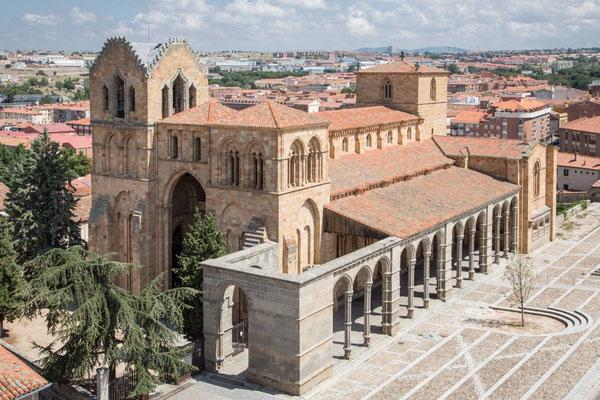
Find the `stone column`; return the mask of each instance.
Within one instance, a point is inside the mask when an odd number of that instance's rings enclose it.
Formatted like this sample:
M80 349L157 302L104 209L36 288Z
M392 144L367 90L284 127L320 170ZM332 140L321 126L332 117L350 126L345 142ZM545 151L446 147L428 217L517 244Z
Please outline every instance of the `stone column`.
M516 254L518 251L518 206L516 205L512 207L512 214L513 220L512 233L513 237L511 246L511 250Z
M486 232L487 226L484 222L480 228L480 233L479 256L479 266L480 272L487 274L486 255L485 254L486 250L487 234Z
M407 317L412 320L414 313L414 273L416 260L417 259L413 258L409 260L408 273L408 310Z
M509 216L510 214L508 209L508 207L504 213L504 252L503 256L506 258L508 257L509 249Z
M370 348L370 337L371 339L370 330L370 325L371 303L371 295L372 281L370 281L365 283L364 306L364 332L363 336L364 338L364 345Z
M383 271L382 276L382 330L384 334L390 334L391 320L390 322L391 314L391 287L392 271Z
M430 295L429 291L430 271L430 266L431 252L429 251L424 253L424 284L423 301L423 305L425 309L429 309L429 299Z
M462 284L462 254L463 240L464 236L462 235L458 235L457 238L457 256L456 277L456 284L457 288L461 288Z
M352 297L353 293L352 290L347 290L345 293L345 341L344 350L346 359L350 359L351 349L351 336L352 316L351 318Z
M501 222L501 218L500 211L497 216L495 218L495 237L494 235L495 245L494 262L499 265L500 257L500 234Z
M474 259L475 257L475 239L476 229L474 225L470 230L469 249L469 280L473 281L475 277Z
M107 367L97 368L96 382L97 386L97 397L96 395L97 400L110 400L109 391L109 371Z

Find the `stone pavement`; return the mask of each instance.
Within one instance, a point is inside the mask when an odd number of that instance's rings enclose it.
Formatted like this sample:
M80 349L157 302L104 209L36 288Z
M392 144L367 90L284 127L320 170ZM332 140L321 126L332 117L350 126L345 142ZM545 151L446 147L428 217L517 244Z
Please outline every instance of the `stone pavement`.
M374 333L370 349L361 345L362 317L360 313L354 314L352 359L348 361L335 356L332 377L302 397L313 400L334 399L409 399L575 399L592 400L598 388L600 349L600 277L590 274L600 267L600 203L594 203L587 209L560 226L556 241L545 245L529 256L538 275L534 292L527 305L541 308L552 307L586 313L594 319L580 329L566 330L548 325L545 331L522 334L516 329L493 323L494 312L489 305L510 306L506 298L509 286L501 277L506 260L500 266L494 265L488 275L477 274L474 282L463 281L463 289L454 289L452 298L448 302L432 301L429 310L417 309L413 320L403 319L401 331L394 338ZM293 397L251 385L247 388L222 383L218 385L207 383L209 373L189 388L175 395L172 399L211 398L240 398ZM527 316L530 324L544 326L544 317ZM362 309L362 302L359 298L353 305L353 309ZM334 342L338 341L339 332L335 329ZM335 345L334 356L338 355Z

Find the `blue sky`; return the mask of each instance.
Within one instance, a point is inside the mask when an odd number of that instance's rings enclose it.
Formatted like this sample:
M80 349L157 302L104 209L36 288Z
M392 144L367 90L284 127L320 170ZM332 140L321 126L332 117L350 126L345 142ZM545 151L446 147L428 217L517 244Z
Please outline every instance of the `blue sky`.
M126 36L135 41L146 41L149 25L152 42L159 42L171 37L186 37L196 50L229 50L233 49L270 51L292 49L355 49L360 47L391 45L406 49L445 45L473 49L513 49L600 46L600 0L269 0L105 0L85 1L63 0L24 0L5 2L0 20L0 48L21 49L99 50L107 36Z

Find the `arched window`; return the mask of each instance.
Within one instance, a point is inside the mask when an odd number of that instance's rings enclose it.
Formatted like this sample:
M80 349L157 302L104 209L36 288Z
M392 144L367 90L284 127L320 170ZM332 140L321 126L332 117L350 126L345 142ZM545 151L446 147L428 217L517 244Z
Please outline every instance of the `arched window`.
M308 162L307 168L308 180L310 182L316 182L320 181L322 173L321 163L320 148L320 144L317 138L315 136L309 143L309 150L307 162Z
M171 158L173 159L177 159L178 157L178 137L174 135L171 138Z
M412 132L411 127L408 127L407 131L406 136L408 140L412 140Z
M540 164L539 160L535 162L534 171L534 195L539 197L540 193L540 189L541 181L540 183L541 177L541 171Z
M346 138L344 138L342 142L342 151L347 152L348 150L348 139Z
M388 81L386 81L384 85L384 99L389 100L392 98L392 87L390 82Z
M168 117L170 113L169 106L169 90L168 86L164 86L162 90L162 117L164 118Z
M258 187L256 187L260 190L264 189L264 159L262 153L258 153Z
M235 181L235 156L233 151L229 151L229 173L228 180L230 185L234 185Z
M235 176L235 180L234 184L235 186L239 186L240 178L240 172L239 161L240 157L239 156L239 152L236 151L235 154L235 171L234 169Z
M366 137L366 147L369 148L370 148L372 144L371 136L369 133Z
M185 82L179 74L173 83L173 111L175 114L180 112L184 110L184 94Z
M192 84L189 89L189 108L195 107L197 103L196 96L196 87Z
M257 154L256 152L252 154L252 188L259 189L257 190L262 190L264 185L264 160L261 152Z
M201 159L201 139L197 137L197 138L194 139L194 160L196 161L200 161Z
M432 78L430 86L430 99L433 101L437 100L436 99L436 82L435 78Z
M259 161L257 153L253 153L252 156L252 187L257 189L259 177Z
M295 141L292 145L290 151L290 155L288 161L288 186L293 187L300 186L301 182L301 170L302 172L301 164L301 160L303 156L303 149L302 145L299 141Z
M125 114L125 90L124 88L125 84L119 75L115 75L114 79L115 99L116 100L115 104L116 106L114 110L115 114L113 115L118 118L124 118Z
M135 90L133 86L130 86L129 91L129 112L134 111L136 110L135 95Z
M107 86L105 85L103 85L102 92L102 96L103 102L102 106L105 111L109 110L109 90Z
M392 143L393 138L392 131L388 131L387 136L387 143Z

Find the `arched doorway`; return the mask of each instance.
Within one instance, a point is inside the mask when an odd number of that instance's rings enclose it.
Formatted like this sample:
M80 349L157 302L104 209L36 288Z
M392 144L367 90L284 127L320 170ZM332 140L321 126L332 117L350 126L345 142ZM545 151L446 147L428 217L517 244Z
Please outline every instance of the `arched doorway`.
M242 353L248 347L249 307L249 303L246 294L242 288L236 284L231 283L224 289L221 307L221 319L220 323L223 334L222 341L222 359ZM241 373L247 369L248 364L246 359L242 362L230 366L221 372L227 374L234 374Z
M175 272L179 265L177 256L181 253L183 241L189 229L189 226L193 223L195 209L198 208L203 215L206 210L206 195L204 190L200 183L190 174L186 173L180 177L173 189L171 201L171 222L170 226L172 230L168 236L170 240L170 244L169 248L171 253L170 262L169 275L171 287L176 287L178 281Z

